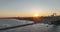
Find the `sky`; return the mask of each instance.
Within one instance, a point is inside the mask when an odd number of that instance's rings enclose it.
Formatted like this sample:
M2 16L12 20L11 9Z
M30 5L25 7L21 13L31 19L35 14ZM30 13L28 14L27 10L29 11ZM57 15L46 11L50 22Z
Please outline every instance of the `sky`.
M34 15L35 14L39 14L39 16L47 16L52 14L53 13L57 13L59 16L60 12L59 14L60 10L60 0L0 0L0 17L30 17Z

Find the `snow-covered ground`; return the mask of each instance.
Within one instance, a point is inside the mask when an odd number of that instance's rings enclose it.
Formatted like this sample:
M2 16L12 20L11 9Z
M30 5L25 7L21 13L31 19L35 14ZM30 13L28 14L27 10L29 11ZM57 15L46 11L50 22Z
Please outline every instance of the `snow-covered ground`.
M54 27L53 26L53 25L44 24L42 23L37 23L39 24L35 24L27 26L16 28L8 30L0 31L1 32L60 32L60 26ZM26 22L25 20L21 20L11 19L0 19L0 29L2 25L2 27L9 26L20 25L25 24L32 23L34 22L28 21Z

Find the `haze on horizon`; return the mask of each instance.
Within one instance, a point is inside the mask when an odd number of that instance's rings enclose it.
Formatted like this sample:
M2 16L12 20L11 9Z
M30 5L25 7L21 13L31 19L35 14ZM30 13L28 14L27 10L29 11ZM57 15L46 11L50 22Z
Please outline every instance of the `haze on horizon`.
M47 16L52 14L53 13L58 13L56 14L60 15L60 0L0 0L0 17L18 17L16 16L23 17L30 17L34 15L35 14L39 14L39 16Z

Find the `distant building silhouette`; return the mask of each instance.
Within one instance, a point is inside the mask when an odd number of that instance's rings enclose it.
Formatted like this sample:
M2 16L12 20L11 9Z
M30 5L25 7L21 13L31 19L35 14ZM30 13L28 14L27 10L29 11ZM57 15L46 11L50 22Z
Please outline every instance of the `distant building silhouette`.
M54 13L50 16L58 16L56 15L58 14Z

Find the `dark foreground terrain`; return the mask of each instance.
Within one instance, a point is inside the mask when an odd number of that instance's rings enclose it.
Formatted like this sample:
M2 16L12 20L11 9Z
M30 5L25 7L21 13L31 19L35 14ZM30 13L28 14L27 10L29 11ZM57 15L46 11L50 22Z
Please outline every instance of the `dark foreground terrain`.
M56 26L50 23L53 21L54 22L58 20L60 20L60 16L56 16L54 17L45 17L33 18L35 19L31 18L1 18L0 21L0 32L60 32L60 25ZM31 19L32 19L32 20L31 21ZM37 21L37 22L36 23L36 21Z

